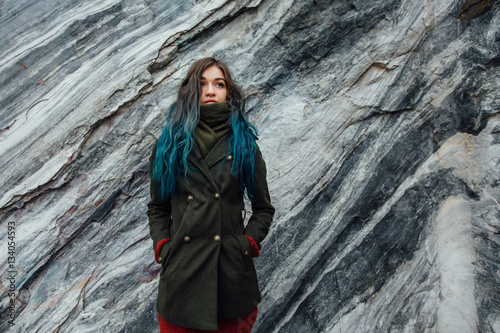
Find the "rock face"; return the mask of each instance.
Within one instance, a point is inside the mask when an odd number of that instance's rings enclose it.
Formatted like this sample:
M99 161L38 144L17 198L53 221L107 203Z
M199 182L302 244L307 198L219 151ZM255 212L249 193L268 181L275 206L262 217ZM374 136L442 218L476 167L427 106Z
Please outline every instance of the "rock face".
M4 241L0 253L3 292L0 301L1 331L24 332L154 332L157 328L155 305L159 267L154 261L146 214L149 193L148 158L178 86L193 60L212 55L225 61L246 93L249 116L261 130L259 143L268 165L268 180L277 215L261 256L256 260L263 297L255 332L500 332L500 5L495 0L259 1L112 0L75 2L18 0L0 4L0 174L1 240L8 240L9 225L15 229L13 254ZM15 325L9 327L8 318L15 310Z

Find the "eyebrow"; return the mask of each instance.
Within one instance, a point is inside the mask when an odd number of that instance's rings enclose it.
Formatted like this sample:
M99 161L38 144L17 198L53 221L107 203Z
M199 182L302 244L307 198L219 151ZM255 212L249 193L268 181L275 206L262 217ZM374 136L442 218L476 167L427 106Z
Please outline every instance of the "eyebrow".
M225 81L225 79L223 78L217 78L213 79L216 81L220 80ZM206 78L202 76L201 79L202 80L206 80Z

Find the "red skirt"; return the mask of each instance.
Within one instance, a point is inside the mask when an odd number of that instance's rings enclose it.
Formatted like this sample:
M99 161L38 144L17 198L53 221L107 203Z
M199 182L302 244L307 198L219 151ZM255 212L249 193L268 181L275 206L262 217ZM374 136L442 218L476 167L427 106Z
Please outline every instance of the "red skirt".
M254 310L244 317L232 320L218 320L218 330L216 331L199 330L195 329L187 328L171 324L162 319L158 313L158 319L159 323L160 333L203 333L207 332L222 333L250 333L255 322L257 317L257 307Z

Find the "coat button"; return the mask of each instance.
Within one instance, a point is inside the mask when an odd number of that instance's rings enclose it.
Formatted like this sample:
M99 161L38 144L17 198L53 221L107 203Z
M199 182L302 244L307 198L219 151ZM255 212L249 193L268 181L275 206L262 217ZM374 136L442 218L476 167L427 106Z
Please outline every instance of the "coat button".
M249 255L249 251L247 249L246 251L245 249L244 254L248 256Z
M187 201L189 202L193 201L194 198L193 195L192 196L191 194L187 196Z
M215 193L214 197L215 197L216 200L220 199L220 194L219 193Z
M233 158L232 154L231 156L230 154L227 158L228 160L232 160Z
M185 243L189 243L191 240L192 239L188 236L186 236L185 235L184 240Z
M159 260L158 260L160 264L162 263L162 259L163 258L159 257Z
M220 237L219 235L215 235L213 239L215 243L216 242L219 242L221 238Z

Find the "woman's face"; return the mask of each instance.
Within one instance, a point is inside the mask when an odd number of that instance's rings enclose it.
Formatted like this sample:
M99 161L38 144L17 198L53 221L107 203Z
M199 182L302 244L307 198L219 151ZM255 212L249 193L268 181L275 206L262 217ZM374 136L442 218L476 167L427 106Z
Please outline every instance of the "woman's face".
M200 100L202 105L205 104L218 103L226 101L227 89L224 75L220 68L214 65L212 65L204 70L202 74L201 81L201 96Z

